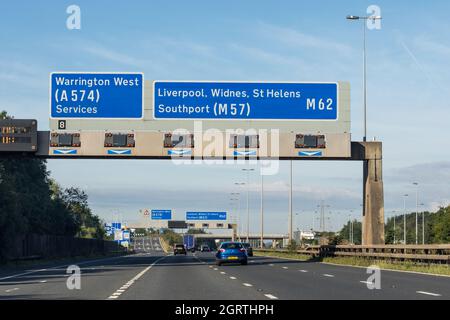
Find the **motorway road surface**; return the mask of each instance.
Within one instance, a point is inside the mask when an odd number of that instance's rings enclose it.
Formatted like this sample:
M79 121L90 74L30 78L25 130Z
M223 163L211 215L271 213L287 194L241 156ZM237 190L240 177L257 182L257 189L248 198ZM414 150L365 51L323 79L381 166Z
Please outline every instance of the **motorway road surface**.
M330 265L313 262L304 262L264 257L250 257L248 266L234 265L225 265L218 268L214 263L214 253L199 253L177 256L165 255L160 249L128 256L83 261L76 264L81 268L81 290L68 290L66 284L69 275L65 273L67 266L58 265L17 270L0 270L0 299L106 299L112 300L135 299L162 299L166 300L211 299L235 300L274 299L450 299L450 277L443 277L392 271L381 271L381 290L368 290L366 282L369 276L363 268Z

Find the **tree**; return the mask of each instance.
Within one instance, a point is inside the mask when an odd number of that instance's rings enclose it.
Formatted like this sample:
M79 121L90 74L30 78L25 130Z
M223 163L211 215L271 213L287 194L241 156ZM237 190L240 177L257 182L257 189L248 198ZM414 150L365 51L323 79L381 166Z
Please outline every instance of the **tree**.
M351 230L353 224L353 243L359 246L362 242L362 223L356 220L352 220L354 221L348 221L339 232L340 237L338 239L340 243L351 243L351 235L352 233Z

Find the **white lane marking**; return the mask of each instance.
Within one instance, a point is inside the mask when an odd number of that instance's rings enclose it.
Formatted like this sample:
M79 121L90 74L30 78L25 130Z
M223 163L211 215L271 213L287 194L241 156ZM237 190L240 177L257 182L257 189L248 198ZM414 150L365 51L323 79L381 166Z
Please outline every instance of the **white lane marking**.
M123 258L126 256L119 256L115 257L105 258L87 261L76 262L69 264L61 265L49 268L45 268L41 269L33 270L26 272L12 275L1 278L0 277L0 281L10 279L27 275L35 273L37 273L45 271L58 269L67 267L73 264L79 265L83 265L89 263L95 263L95 262L111 260L116 259ZM101 266L102 269L105 266ZM64 276L68 276L70 275L66 275Z
M427 295L438 297L442 295L440 294L434 293L423 291L416 291L416 293Z
M213 268L210 264L209 268Z
M309 271L305 270L301 269L302 270L297 270L303 273L307 273Z
M273 267L275 265L273 264L269 264L269 266Z
M323 276L328 277L336 277L334 275L328 274L323 274Z
M140 278L149 270L161 260L166 258L168 256L163 256L158 259L139 273L133 278L130 280L124 285L114 293L106 299L116 299L113 297L116 297L120 295L124 292L136 281ZM124 289L122 288L127 287Z
M282 267L284 269L288 269L288 267L284 267L286 266Z
M248 287L252 287L252 284L247 283L243 283L244 286Z
M48 280L44 280L40 281L40 283L46 283L47 281Z
M15 288L6 290L4 291L8 293L19 290L19 288Z
M222 271L223 272L219 272L222 274L226 274L226 273Z
M267 298L272 299L279 299L277 297L271 294L264 294Z
M219 269L217 268L212 269L217 271Z
M232 276L230 276L230 279L234 280L238 279L236 277Z
M369 284L373 285L374 283L370 281L361 281L359 282L365 284Z

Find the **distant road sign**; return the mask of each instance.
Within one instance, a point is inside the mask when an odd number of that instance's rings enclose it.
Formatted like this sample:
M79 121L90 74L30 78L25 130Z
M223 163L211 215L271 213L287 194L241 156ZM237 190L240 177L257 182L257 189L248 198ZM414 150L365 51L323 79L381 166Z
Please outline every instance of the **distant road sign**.
M282 82L197 82L175 81L155 81L153 90L154 114L155 119L210 119L259 120L338 120L338 99L339 83L304 83Z
M169 220L168 223L168 228L179 229L187 229L187 223L185 221L173 220Z
M142 73L79 73L69 72L59 73L55 72L50 74L50 118L78 119L143 119L143 90L144 86Z
M225 212L186 212L186 220L226 220L227 218L227 213Z
M36 152L38 148L37 147L37 120L13 119L0 119L0 152Z
M172 219L172 211L170 210L151 210L151 219L154 220L168 220Z

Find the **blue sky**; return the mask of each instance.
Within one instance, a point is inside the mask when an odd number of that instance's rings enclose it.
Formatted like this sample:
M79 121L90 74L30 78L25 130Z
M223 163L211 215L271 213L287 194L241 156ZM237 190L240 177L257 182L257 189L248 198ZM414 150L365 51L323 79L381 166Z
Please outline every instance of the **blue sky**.
M360 23L345 21L346 14L364 14L368 5L379 5L383 17L381 30L367 31L368 67L368 137L384 141L384 155L385 203L387 216L403 207L402 194L409 193L407 205L411 210L416 202L412 181L420 182L420 200L428 210L450 201L449 121L450 75L450 23L447 18L450 6L447 1L321 1L131 1L124 2L100 1L41 1L37 3L18 1L3 3L0 15L0 109L5 109L18 118L37 118L41 130L48 130L48 74L53 71L142 71L147 79L350 81L352 88L352 140L362 139L362 27ZM48 166L54 177L65 186L75 185L87 190L94 211L106 220L119 211L125 220L135 220L139 208L173 208L180 219L187 210L230 210L229 192L237 192L234 182L245 181L240 167L222 166L175 166L169 161L76 161L50 160ZM313 221L313 212L322 198L330 205L330 225L335 229L343 224L352 210L355 217L360 215L362 166L358 163L336 162L295 162L294 167L294 212L298 212L296 223L300 229L310 228ZM280 174L266 178L266 224L268 232L286 232L288 201L286 183L288 179L287 163L282 163ZM259 226L259 176L252 175L250 187L250 202L252 221L255 226ZM80 5L82 18L81 30L67 30L66 25L66 8L71 4ZM242 194L242 208L245 209L245 190L239 190Z

